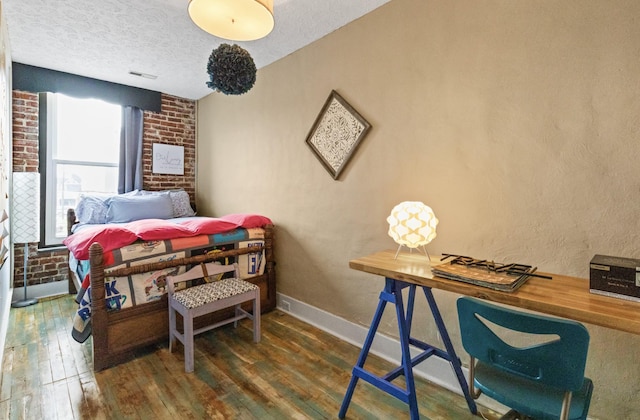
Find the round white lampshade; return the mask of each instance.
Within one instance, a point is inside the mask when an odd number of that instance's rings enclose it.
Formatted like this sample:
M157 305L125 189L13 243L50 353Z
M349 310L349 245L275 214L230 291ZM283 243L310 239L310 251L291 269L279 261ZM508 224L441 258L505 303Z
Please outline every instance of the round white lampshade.
M249 41L261 38L269 34L274 27L273 6L273 0L191 0L188 7L188 13L194 23L203 30L215 36L229 40L242 41Z
M436 236L436 227L439 221L435 216L432 209L421 202L411 201L407 201L399 204L394 207L387 219L389 226L388 234L397 243L412 248L423 246L431 242Z

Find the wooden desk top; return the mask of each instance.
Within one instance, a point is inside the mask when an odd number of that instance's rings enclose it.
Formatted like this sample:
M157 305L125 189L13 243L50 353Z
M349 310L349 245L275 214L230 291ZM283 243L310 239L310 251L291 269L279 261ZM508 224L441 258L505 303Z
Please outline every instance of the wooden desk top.
M636 302L589 293L589 280L580 278L551 274L552 280L530 277L524 285L514 292L508 293L466 283L432 276L429 262L424 255L417 253L400 253L395 260L395 250L387 250L349 261L349 266L353 269L415 284L475 297L566 318L640 335L640 302Z

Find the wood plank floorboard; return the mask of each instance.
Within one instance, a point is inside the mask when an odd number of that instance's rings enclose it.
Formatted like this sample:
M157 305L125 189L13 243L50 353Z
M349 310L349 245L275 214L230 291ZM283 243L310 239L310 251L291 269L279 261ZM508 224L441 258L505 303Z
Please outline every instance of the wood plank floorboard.
M167 342L150 348L125 363L94 374L92 363L91 338L81 345L71 338L72 317L76 306L71 295L44 300L25 308L11 308L0 385L0 418L15 419L336 419L351 375L351 370L360 353L358 348L278 310L262 315L262 342L255 344L252 340L251 322L243 319L235 329L230 325L197 336L195 343L195 373L185 374L182 345L169 354ZM408 406L361 380L357 386L347 413L347 419L409 419ZM424 419L460 420L481 418L470 413L463 397L416 377L420 415ZM389 371L395 366L371 354L364 367L378 376ZM481 406L484 417L493 420L499 416ZM394 383L403 386L401 376Z

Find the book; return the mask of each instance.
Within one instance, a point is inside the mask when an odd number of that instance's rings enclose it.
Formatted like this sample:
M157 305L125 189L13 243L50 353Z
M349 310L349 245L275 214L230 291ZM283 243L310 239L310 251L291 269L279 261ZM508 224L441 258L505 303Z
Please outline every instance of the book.
M470 265L454 263L455 259L451 262L432 267L432 273L436 276L452 280L460 281L505 292L513 292L523 285L530 276L535 271L535 267L530 267L520 270L516 273L504 271L497 271L485 265Z

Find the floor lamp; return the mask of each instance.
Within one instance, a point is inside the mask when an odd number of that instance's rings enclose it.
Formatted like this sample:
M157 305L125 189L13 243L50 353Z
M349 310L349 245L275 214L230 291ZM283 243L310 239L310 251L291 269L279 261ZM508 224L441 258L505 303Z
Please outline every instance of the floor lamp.
M39 186L40 174L36 172L18 172L13 174L12 209L12 216L10 221L12 233L12 242L15 244L24 243L24 299L12 303L12 307L23 307L38 303L37 299L27 299L27 268L29 249L29 243L38 242L40 239L40 190Z

